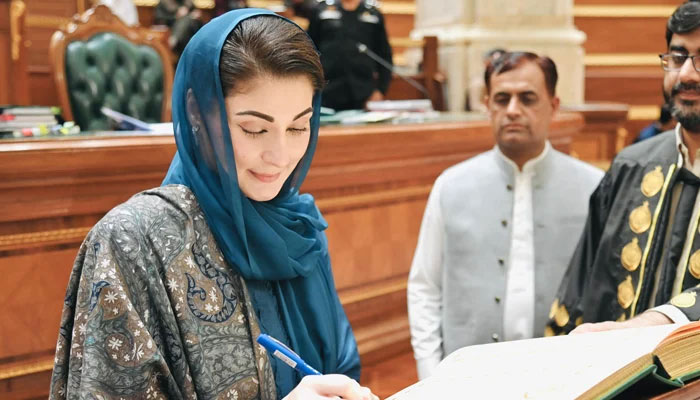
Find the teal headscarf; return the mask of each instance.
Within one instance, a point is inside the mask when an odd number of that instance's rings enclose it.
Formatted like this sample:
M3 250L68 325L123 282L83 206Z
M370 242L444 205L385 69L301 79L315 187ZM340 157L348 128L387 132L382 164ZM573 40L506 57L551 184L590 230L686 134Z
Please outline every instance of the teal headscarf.
M219 69L222 48L229 33L243 20L258 16L280 17L270 11L257 9L242 9L232 11L210 21L192 38L182 55L176 71L172 97L174 126L177 151L163 184L184 184L194 192L220 248L229 264L247 280L269 281L278 302L281 321L288 335L290 346L311 365L324 373L342 373L359 365L356 344L335 292L324 233L327 226L310 194L299 195L298 190L308 171L318 138L320 110L320 92L315 92L313 99L313 112L310 124L310 140L306 153L274 199L266 202L252 201L243 194L238 186L233 149L229 130Z

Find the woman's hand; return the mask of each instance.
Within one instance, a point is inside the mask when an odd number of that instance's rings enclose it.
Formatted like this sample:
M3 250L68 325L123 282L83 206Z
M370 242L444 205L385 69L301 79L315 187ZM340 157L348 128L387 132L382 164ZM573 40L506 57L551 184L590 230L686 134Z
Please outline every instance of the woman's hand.
M379 398L371 392L369 388L363 387L356 381L344 375L336 374L331 374L327 375L313 375L305 376L293 391L282 400L318 400L322 399L327 400L379 400Z

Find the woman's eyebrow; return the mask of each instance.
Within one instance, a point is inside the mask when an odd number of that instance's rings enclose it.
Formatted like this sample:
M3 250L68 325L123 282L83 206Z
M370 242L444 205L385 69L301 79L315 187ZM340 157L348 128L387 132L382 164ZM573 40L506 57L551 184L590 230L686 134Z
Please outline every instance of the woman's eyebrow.
M274 117L257 111L251 110L247 110L236 113L236 115L249 115L257 117L265 120L269 122L274 122ZM293 120L297 119L308 113L313 111L312 107L309 107L295 116Z
M293 119L294 120L295 120L308 113L313 111L312 107L309 107L300 113L296 115Z
M248 110L246 111L242 111L235 114L238 115L249 115L257 117L265 120L269 122L274 122L274 117L271 116L257 111L252 110Z

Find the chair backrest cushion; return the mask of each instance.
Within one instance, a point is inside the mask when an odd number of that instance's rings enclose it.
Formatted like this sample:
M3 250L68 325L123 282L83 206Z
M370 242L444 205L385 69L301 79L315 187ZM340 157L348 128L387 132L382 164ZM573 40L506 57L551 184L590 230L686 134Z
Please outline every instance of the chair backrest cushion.
M121 35L109 32L93 34L87 41L73 41L67 46L65 57L67 86L74 119L82 130L103 130L112 128L109 122L99 109L104 106L147 122L160 122L163 99L163 89L164 69L162 61L157 51L151 47L133 44Z

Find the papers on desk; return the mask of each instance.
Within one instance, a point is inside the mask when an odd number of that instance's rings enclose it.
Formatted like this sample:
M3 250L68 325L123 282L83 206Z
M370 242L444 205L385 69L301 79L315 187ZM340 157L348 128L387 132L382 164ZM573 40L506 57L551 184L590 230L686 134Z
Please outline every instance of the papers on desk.
M70 135L79 133L81 129L71 121L64 122L61 116L61 110L59 107L39 106L20 106L0 105L0 137L32 137L54 135Z
M433 111L432 102L428 99L412 99L408 100L391 100L373 101L367 102L367 111L399 111L422 112L426 112Z
M409 123L414 122L418 123L438 118L440 114L435 111L423 111L419 112L401 111L396 110L392 111L374 111L352 110L346 110L328 115L321 115L320 120L323 125L334 124L340 124L347 125L390 122L395 123Z
M396 112L366 112L362 110L346 110L326 115L321 115L320 120L322 124L356 124L373 123L387 121L392 119L399 114Z
M151 133L156 134L173 134L174 132L173 123L171 122L164 122L162 123L152 123L148 124Z
M119 112L113 110L106 107L102 107L101 112L116 124L117 129L121 130L139 132L145 131L154 134L173 134L173 122L152 123L148 123Z
M134 131L132 130L150 131L149 124L145 122L125 114L118 112L107 107L101 107L101 112L111 120L115 123L117 130L123 130Z

